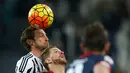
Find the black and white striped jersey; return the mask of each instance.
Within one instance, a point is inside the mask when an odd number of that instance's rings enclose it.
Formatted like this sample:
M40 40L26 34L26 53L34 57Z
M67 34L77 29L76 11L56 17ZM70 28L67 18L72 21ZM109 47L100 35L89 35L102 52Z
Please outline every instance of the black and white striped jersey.
M15 72L18 73L39 73L43 71L44 67L40 59L40 58L37 57L30 52L28 54L20 58L22 59L18 60L17 64L16 65Z

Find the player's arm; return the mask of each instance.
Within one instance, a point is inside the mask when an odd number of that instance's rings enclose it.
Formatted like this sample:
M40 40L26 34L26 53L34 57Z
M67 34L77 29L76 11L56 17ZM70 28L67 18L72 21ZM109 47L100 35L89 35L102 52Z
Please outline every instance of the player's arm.
M94 67L94 73L111 73L110 67L111 68L110 64L106 63L108 62L102 61L104 62L97 63Z
M32 72L36 73L34 72L36 71L33 63L31 60L29 61L22 63L24 62L17 62L16 69L15 68L15 73L34 73Z

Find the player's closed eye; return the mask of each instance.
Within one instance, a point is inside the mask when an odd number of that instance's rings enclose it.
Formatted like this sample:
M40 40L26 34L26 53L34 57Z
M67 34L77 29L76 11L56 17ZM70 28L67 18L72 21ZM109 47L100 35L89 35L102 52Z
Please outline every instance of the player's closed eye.
M43 34L39 34L39 37L43 37L44 35Z
M58 53L58 51L56 50L53 52Z

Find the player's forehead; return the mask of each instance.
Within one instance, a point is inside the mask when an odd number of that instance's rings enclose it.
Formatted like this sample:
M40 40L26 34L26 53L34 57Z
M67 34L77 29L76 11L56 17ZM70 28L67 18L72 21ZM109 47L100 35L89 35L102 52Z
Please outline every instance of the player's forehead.
M59 48L55 47L49 50L52 52L55 51L61 51Z
M35 35L43 34L46 35L45 31L42 29L38 29L36 30L35 31Z

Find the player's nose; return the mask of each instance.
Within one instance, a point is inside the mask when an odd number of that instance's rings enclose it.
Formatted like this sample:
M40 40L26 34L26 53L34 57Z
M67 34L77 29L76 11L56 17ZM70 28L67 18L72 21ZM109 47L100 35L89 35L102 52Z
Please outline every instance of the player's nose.
M45 39L45 41L48 41L49 40L47 36Z
M62 50L61 53L62 54L64 55L64 52Z
M64 57L64 52L62 50L60 53L61 58L62 57Z

